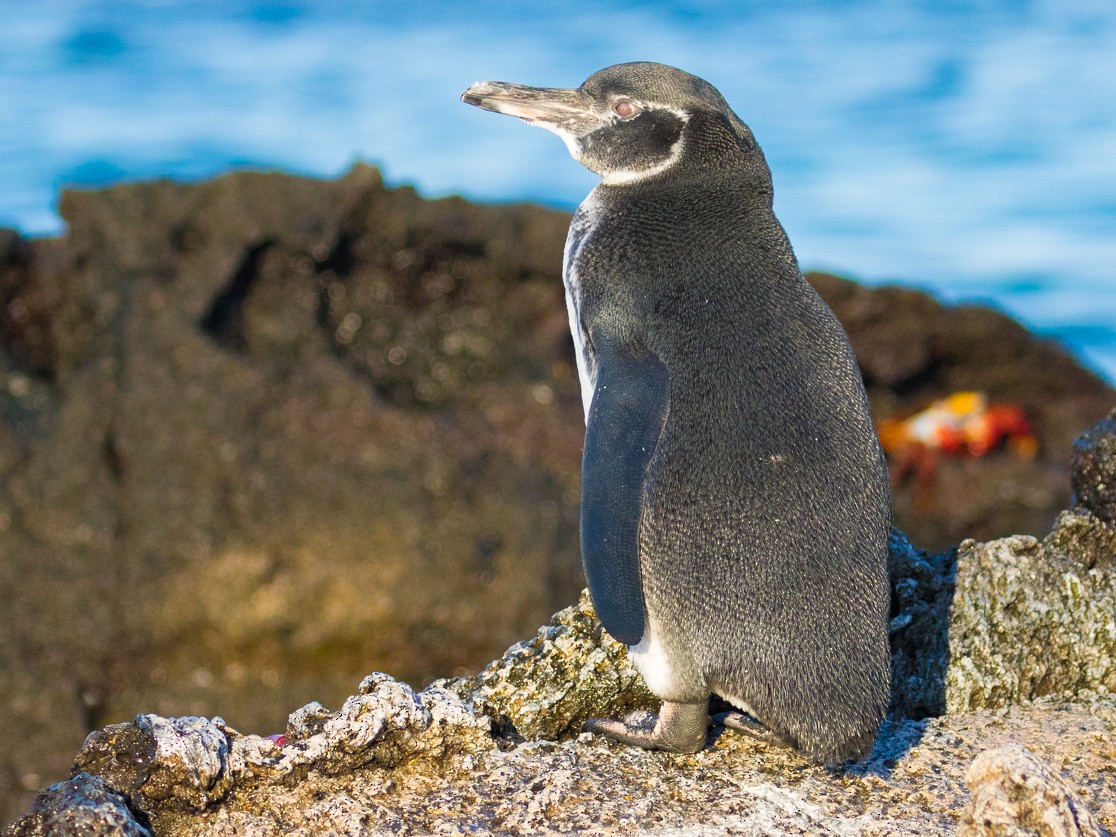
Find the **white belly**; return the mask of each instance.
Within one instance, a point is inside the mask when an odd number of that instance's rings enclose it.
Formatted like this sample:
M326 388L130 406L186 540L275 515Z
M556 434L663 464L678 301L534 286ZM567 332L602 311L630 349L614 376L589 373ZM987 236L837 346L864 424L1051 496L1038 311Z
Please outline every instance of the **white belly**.
M581 330L577 304L567 283L566 300L570 324L570 328L575 348L576 363L580 382L584 413L586 423L588 422L589 412L595 387L595 374L590 372L589 360L586 355L587 351Z
M563 277L571 334L573 339L585 418L587 423L596 382L596 362L591 350L586 344L580 309L581 301L581 283L577 270L577 261L579 252L589 238L596 223L598 207L594 192L591 192L579 208L572 221L565 245L563 260Z
M638 645L628 647L628 655L634 666L643 678L651 692L661 698L666 699L674 690L673 670L665 650L649 626Z

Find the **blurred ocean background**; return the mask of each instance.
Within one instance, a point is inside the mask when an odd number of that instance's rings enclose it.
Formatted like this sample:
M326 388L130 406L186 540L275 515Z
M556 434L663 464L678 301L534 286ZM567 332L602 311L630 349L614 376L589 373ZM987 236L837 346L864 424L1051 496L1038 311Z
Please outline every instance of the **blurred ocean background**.
M263 2L16 2L0 2L0 224L36 235L62 231L54 209L59 189L158 177L200 179L237 167L274 168L332 178L360 159L381 165L390 183L412 183L426 196L457 194L484 201L530 200L572 210L595 182L553 136L459 104L460 91L475 80L503 80L546 86L575 86L600 67L629 60L655 60L684 68L713 82L752 127L774 171L777 209L805 269L829 269L870 283L899 282L933 291L948 300L989 302L1071 346L1088 364L1116 382L1116 4L1112 0L780 2L761 0L731 3L609 0L593 3Z

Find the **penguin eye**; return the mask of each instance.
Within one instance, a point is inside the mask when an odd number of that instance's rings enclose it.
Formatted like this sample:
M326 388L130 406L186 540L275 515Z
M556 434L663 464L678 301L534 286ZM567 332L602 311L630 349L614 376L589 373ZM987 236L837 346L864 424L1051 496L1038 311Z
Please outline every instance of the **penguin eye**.
M613 111L620 117L625 119L636 115L640 112L640 108L634 101L627 99L621 99L613 104Z

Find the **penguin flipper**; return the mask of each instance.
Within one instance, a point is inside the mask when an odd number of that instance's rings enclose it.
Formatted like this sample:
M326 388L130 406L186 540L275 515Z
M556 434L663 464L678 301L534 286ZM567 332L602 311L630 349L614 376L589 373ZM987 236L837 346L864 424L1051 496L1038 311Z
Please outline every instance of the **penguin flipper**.
M617 640L628 645L637 645L643 636L646 622L639 553L639 529L643 505L646 473L665 421L669 397L669 382L666 367L653 353L633 351L619 341L596 333L592 338L597 361L596 383L587 421L582 467L581 542L583 561L592 599L603 626Z

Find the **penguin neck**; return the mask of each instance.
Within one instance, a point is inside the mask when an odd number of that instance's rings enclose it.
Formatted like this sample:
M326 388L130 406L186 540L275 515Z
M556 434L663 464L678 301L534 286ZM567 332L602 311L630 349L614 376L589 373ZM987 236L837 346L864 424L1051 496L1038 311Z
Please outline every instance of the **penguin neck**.
M623 200L640 195L644 198L689 204L705 204L710 203L731 205L753 217L773 214L771 181L753 168L731 160L726 164L696 164L691 160L652 170L646 170L633 177L604 177L591 193L597 197Z
M694 196L707 195L718 192L732 192L737 200L744 199L757 209L772 209L773 190L770 171L760 149L753 142L746 146L738 145L736 137L720 136L710 136L687 130L682 133L672 146L668 154L656 163L641 169L616 169L603 174L599 186L620 188L682 190Z
M602 184L610 186L627 185L642 182L665 174L676 167L682 159L686 151L687 133L686 128L690 115L684 111L673 111L682 119L683 128L674 142L670 147L664 157L648 166L642 168L618 169L607 171L602 174Z

